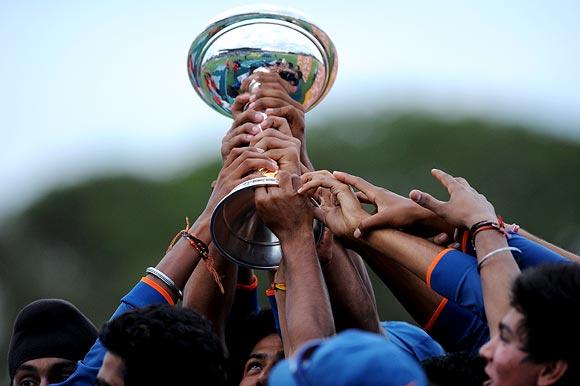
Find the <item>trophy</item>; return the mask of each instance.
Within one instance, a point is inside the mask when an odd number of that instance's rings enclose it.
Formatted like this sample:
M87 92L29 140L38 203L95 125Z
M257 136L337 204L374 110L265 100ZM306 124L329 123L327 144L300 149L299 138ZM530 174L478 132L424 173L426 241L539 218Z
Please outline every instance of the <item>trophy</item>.
M261 5L237 8L219 16L193 41L188 56L188 71L190 80L197 94L213 109L226 116L232 117L231 106L238 95L243 81L256 71L274 71L293 86L290 96L304 106L307 112L319 103L329 91L336 77L338 62L335 47L327 35L297 11ZM262 170L263 176L244 182L233 189L216 207L212 215L210 228L212 240L222 255L243 266L260 269L277 269L282 256L279 240L263 223L255 212L254 191L255 187L279 185L275 175ZM322 238L323 224L316 220L313 229L317 242ZM248 91L261 86L252 80Z

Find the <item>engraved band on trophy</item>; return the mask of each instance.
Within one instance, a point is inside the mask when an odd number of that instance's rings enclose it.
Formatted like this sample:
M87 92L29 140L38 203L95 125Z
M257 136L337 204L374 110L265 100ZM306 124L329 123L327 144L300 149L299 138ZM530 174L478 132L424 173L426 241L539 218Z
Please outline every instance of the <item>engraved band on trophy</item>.
M192 43L188 56L188 73L194 89L209 106L220 113L232 118L230 107L238 95L243 81L255 71L275 71L293 86L294 91L290 96L304 106L307 112L319 103L329 91L336 77L338 63L336 50L330 38L319 28L296 11L261 5L257 8L253 6L237 8L217 17ZM243 266L261 269L276 269L282 256L279 240L262 222L255 212L253 187L278 185L275 177L264 172L264 176L247 181L237 186L216 206L210 224L212 240L222 255ZM323 225L315 220L314 229L316 241L322 238ZM250 91L254 87L260 84L250 83Z

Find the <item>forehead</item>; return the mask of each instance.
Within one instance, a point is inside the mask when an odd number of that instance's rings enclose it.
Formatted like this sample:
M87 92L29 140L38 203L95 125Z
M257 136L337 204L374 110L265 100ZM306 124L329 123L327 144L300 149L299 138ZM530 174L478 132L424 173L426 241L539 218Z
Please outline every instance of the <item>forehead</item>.
M44 371L49 369L57 365L75 365L76 362L69 360L61 358L51 357L46 358L39 358L27 361L21 364L17 370L24 369L34 369L38 371Z
M119 356L110 352L106 352L103 362L97 376L98 380L107 385L116 386L120 386L124 385L125 364L122 358Z
M270 352L275 351L273 352L283 351L282 342L280 338L277 334L270 334L257 342L252 351L253 353L258 352Z
M509 310L502 320L502 323L509 328L514 332L518 331L522 323L524 318L522 313L521 313L516 309L512 307Z

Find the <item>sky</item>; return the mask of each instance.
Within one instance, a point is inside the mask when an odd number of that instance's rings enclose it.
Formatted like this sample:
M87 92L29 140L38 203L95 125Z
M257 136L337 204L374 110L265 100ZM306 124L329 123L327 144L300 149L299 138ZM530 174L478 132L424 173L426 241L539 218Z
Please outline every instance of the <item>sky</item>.
M191 42L217 14L248 2L222 0L210 2L177 0L155 1L66 1L0 0L0 220L7 218L54 188L71 185L102 174L126 172L150 178L173 178L195 164L219 155L219 144L231 121L208 108L193 91L187 75L186 56ZM342 2L294 0L290 5L304 13L333 39L339 54L338 80L324 101L308 115L308 122L321 122L330 115L370 114L379 109L422 109L446 115L484 117L526 124L580 142L580 1L546 1L370 1ZM273 1L276 6L289 3Z

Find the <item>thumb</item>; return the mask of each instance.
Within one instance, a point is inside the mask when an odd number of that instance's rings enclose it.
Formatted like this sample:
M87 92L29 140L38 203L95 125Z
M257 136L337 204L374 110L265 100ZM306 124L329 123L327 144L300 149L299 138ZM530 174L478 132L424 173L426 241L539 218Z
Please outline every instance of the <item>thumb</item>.
M357 228L360 232L360 237L362 237L369 232L376 229L383 228L388 228L391 224L392 216L387 212L379 212L375 214L362 220Z
M429 194L415 189L410 192L409 195L410 199L423 207L432 211L439 215L441 207L444 203L436 199Z

